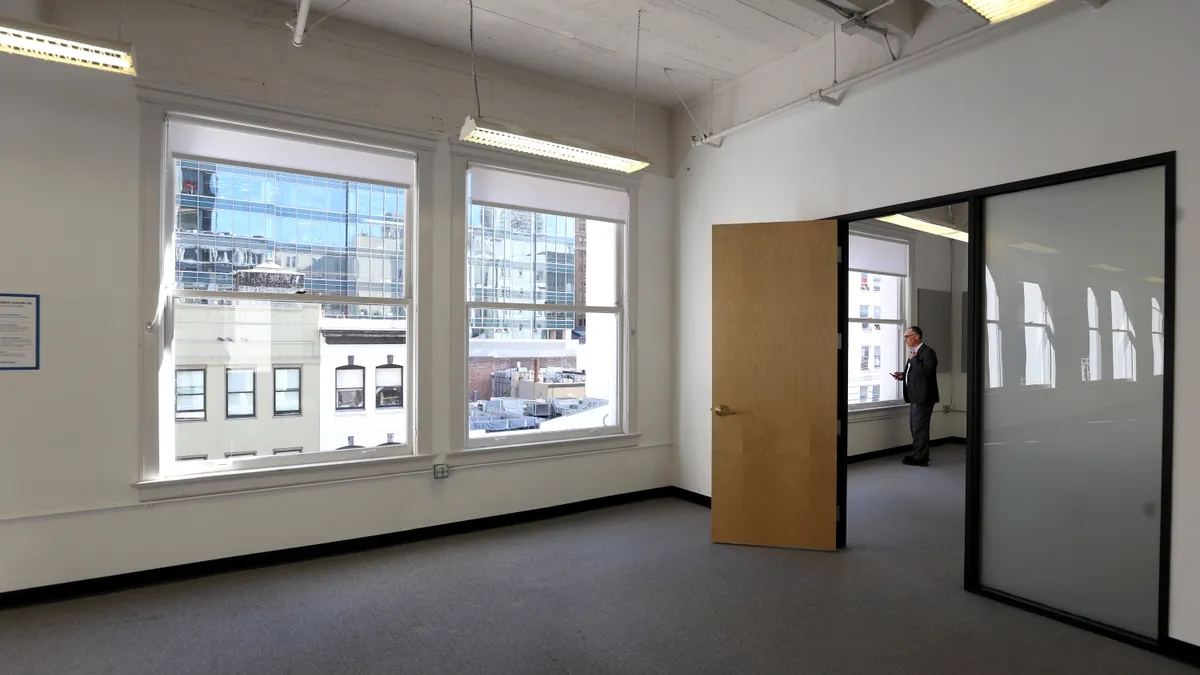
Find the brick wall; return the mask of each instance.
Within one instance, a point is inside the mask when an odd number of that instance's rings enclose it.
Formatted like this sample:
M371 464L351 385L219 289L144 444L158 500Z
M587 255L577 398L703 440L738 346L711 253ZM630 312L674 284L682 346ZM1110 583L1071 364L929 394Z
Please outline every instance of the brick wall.
M524 358L472 357L469 361L469 378L468 397L472 391L477 392L478 400L485 400L492 397L492 387L491 374L495 372L517 367L518 363L525 368L532 369L533 365L533 358ZM538 359L542 368L555 367L572 369L576 368L576 358L572 356L566 357L551 357Z

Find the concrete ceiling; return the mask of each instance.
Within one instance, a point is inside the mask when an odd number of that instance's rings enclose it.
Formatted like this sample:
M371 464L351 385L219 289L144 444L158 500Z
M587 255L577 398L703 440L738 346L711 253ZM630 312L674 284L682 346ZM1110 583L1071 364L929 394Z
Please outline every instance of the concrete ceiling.
M637 14L642 9L641 62L638 88L641 99L667 107L678 102L662 68L671 68L671 77L683 96L688 99L708 92L711 80L718 85L802 49L833 30L834 23L815 0L475 0L475 44L478 57L566 79L625 95L633 94ZM422 42L468 52L469 6L467 0L352 0L335 14L338 19L367 25ZM311 23L341 4L343 0L314 0ZM276 0L294 6L296 0ZM881 0L864 0L877 5ZM311 35L319 35L319 25Z

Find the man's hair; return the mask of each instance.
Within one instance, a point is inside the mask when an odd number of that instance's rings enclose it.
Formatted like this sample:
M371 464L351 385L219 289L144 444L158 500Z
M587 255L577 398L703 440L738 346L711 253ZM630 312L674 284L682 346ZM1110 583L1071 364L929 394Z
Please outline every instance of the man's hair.
M923 339L923 332L920 327L916 326L910 326L909 329L913 334L919 338Z

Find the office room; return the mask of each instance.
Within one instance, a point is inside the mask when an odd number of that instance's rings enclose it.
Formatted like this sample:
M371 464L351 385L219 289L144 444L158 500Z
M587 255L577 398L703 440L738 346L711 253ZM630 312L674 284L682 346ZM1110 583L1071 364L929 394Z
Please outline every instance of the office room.
M1200 320L1184 289L1194 285L1196 170L1200 5L1189 0L701 0L383 2L369 0L0 0L0 415L0 669L29 675L87 673L795 673L1186 673L1200 662L1200 461L1190 449L1200 361L1173 343ZM927 465L902 463L914 450L908 355L937 354Z

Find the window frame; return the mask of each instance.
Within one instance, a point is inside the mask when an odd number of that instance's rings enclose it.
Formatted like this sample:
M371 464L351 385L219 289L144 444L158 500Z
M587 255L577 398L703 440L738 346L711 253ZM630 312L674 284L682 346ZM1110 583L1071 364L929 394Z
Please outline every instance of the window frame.
M225 420L238 419L257 419L257 385L258 371L252 366L225 365L224 369ZM251 409L250 414L241 414L235 415L230 413L230 395L235 394L246 394L250 393ZM235 372L249 372L251 376L251 387L249 391L230 391L230 375ZM229 458L229 452L225 456Z
M175 423L199 422L203 422L207 421L207 396L208 392L207 381L207 367L203 366L181 366L175 366L174 383L174 398L175 404L174 419ZM202 374L201 395L202 406L200 410L201 416L197 418L179 418L179 401L180 393L179 395L178 374L181 372L199 372Z
M866 321L848 311L851 297L847 297L847 311L850 315L845 328L847 337L851 328L860 329L856 324L860 324L863 332L873 332L875 325L895 325L900 326L898 348L900 355L904 353L903 331L912 324L910 315L913 291L911 280L915 262L916 239L910 233L896 229L889 225L881 225L874 221L853 222L848 232L850 238L859 237L881 240L905 245L907 257L907 274L902 277L895 274L849 266L849 251L845 256L848 275L859 275L860 289L864 278L867 283L866 292L875 292L875 280L890 277L902 279L902 286L899 292L899 319L888 319L868 317ZM851 400L847 395L847 413L852 414L875 410L906 407L902 394L898 399L871 401L869 385L867 400ZM847 378L864 371L847 369ZM873 304L868 306L868 315L873 315ZM856 385L847 382L848 393ZM871 361L872 367L866 371L871 372L876 369Z
M405 378L404 366L400 364L388 363L374 366L375 383L374 404L375 409L380 410L399 410L405 407ZM400 403L385 405L379 403L379 398L381 386L379 384L379 374L381 370L386 371L390 371L399 370L400 374Z
M303 416L303 365L273 365L272 370L272 381L273 387L272 408L274 417L298 417ZM296 370L298 375L298 386L294 389L286 389L280 390L278 386L278 374L279 370ZM280 411L278 405L278 394L283 393L288 393L293 391L297 392L297 407L295 411Z
M365 412L366 408L366 370L364 366L355 364L347 364L335 368L333 381L334 393L333 401L335 414L354 412ZM338 387L338 375L343 372L350 372L355 370L360 374L361 380L361 385L357 387ZM339 394L343 391L350 391L358 389L361 394L361 404L353 407L341 407L339 400Z
M1041 288L1041 281L1022 281L1021 291L1022 305L1022 337L1025 347L1025 360L1022 371L1021 387L1033 389L1052 389L1057 388L1057 357L1055 347L1055 333L1052 314L1044 293ZM1031 328L1039 331L1049 350L1042 356L1048 359L1048 363L1042 363L1049 370L1049 381L1040 383L1029 383L1027 375L1031 356L1028 352L1028 335ZM1030 321L1026 319L1029 309L1025 303L1027 285L1037 286L1044 310L1043 317L1046 321Z
M457 404L447 408L451 433L449 453L453 465L468 465L638 446L635 389L631 384L631 373L636 371L636 302L636 251L629 244L637 227L639 176L630 176L531 157L522 157L452 141L452 239L451 254L453 315L451 329L451 401L463 401L460 415ZM628 205L625 222L616 222L616 298L612 306L468 302L468 205L467 173L473 165L622 190L627 194ZM619 424L609 427L531 434L495 434L483 439L470 439L465 405L469 398L469 315L471 309L505 309L536 312L606 313L615 315L619 341L616 367ZM613 222L610 218L591 218L582 214L540 208L539 213ZM479 205L530 210L525 207L481 201Z
M166 124L170 115L190 116L257 133L282 135L319 145L366 147L372 151L397 153L415 161L414 179L407 202L406 298L408 305L409 365L431 362L433 345L430 321L421 322L413 306L432 306L432 243L434 228L432 215L434 160L438 139L434 134L409 134L348 122L336 121L259 106L250 106L220 98L181 92L151 84L139 84L142 222L140 247L142 256L140 305L144 311L147 349L142 349L140 399L143 408L158 413L142 416L139 434L142 449L139 476L135 483L141 502L237 492L430 470L434 461L430 439L419 432L430 427L434 405L419 406L418 401L431 399L432 379L420 378L419 367L407 372L407 387L411 392L407 443L399 448L367 448L350 452L328 452L241 460L209 460L204 468L175 469L175 419L162 400L173 388L173 306L176 298L187 295L174 289L174 158L169 150ZM295 302L296 296L261 293L253 299ZM245 165L294 173L317 175L287 167ZM338 296L314 296L306 299L320 303L337 303ZM380 304L375 298L355 297L351 304ZM226 293L206 290L198 295L219 298ZM364 182L362 176L326 176ZM188 157L209 162L214 158Z

